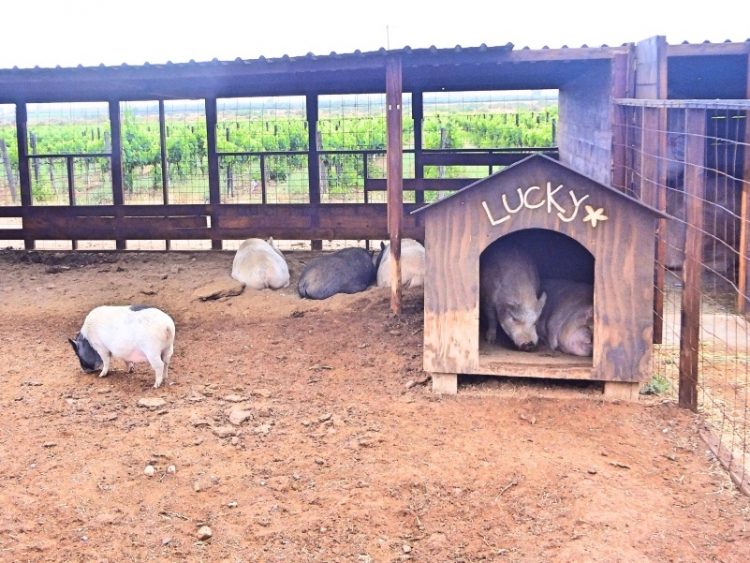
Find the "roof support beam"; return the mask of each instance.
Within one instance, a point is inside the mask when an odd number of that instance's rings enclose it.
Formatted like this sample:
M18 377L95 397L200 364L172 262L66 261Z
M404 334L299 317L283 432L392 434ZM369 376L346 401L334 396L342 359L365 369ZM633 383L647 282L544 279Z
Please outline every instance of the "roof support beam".
M402 309L401 274L401 233L403 213L403 176L402 115L402 70L400 58L393 57L388 59L386 66L386 111L387 133L387 191L388 213L388 229L390 240L391 266L391 309L394 314L400 314Z

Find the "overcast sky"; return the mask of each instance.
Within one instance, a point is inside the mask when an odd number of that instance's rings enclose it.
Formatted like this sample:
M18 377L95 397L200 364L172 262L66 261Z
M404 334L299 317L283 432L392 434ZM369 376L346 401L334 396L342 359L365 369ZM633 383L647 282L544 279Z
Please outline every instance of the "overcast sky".
M206 0L199 1L131 0L124 2L82 0L5 0L0 9L0 68L42 66L64 66L154 62L246 58L327 53L376 50L381 47L441 47L513 44L517 47L618 45L657 35L665 35L670 43L734 40L743 41L750 37L750 0L715 0L709 3L650 0L601 0L593 2L535 0L431 2L403 0L378 0L366 2L332 0L286 1L282 0L246 1Z

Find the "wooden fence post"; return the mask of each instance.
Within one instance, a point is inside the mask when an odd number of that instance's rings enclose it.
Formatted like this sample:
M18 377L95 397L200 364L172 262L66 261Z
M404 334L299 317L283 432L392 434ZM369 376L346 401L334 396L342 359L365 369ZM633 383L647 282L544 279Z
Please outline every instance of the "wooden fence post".
M423 92L415 90L412 94L412 114L414 134L414 154L415 178L424 178L423 149ZM424 202L424 190L417 190L415 193L415 201L418 205ZM418 221L423 221L420 216Z
M165 105L163 99L159 99L158 103L159 119L160 153L163 205L169 205L169 170L166 137L166 122ZM165 248L168 252L171 248L171 240L165 239Z
M0 159L2 159L4 164L4 171L8 183L12 204L15 204L18 198L17 193L16 186L9 155L6 143L4 139L0 138Z
M23 228L26 229L26 218L28 210L32 203L31 178L29 165L28 146L28 125L26 104L23 102L16 104L16 124L19 172L20 194L22 210L23 224ZM26 250L34 249L35 241L31 239L24 238L24 246Z
M683 289L682 293L679 377L679 406L697 411L698 403L697 397L700 343L701 310L700 312L701 290L703 227L703 207L705 187L705 146L706 112L700 109L686 109L686 138L685 159L686 163L685 182L685 192L687 215L687 228L685 248L685 259L682 271Z
M740 213L740 234L739 249L737 309L741 313L746 313L750 308L750 302L748 298L748 291L750 287L750 271L748 267L748 261L750 257L750 236L748 232L750 226L750 111L745 111L744 148L739 148L743 153L743 164L741 204ZM746 95L750 100L750 55L747 55L747 76Z
M387 190L388 212L388 230L390 239L391 267L391 309L394 314L400 314L402 307L401 274L401 231L403 211L403 158L402 135L402 70L400 58L392 57L387 60L386 67L386 103L387 139Z
M120 110L119 100L109 101L109 115L111 131L111 159L113 202L116 220L119 224L119 219L123 217L123 207L124 203L123 186L122 145ZM126 247L126 240L120 239L116 239L116 250L124 250Z
M216 129L217 121L217 109L216 98L205 98L205 105L206 122L207 134L207 149L208 159L209 193L211 228L215 230L218 226L218 214L214 213L214 208L218 207L221 202L219 168L219 161L217 151ZM211 250L222 250L222 240L211 238Z
M318 151L320 141L318 129L318 119L319 115L318 106L318 98L316 94L308 94L306 97L306 116L308 124L308 171L309 201L312 208L311 223L311 228L317 228L319 225L319 211L321 188L321 178L319 152ZM322 240L311 240L311 250L322 250Z
M642 111L642 123L640 199L664 212L666 206L666 167L662 163L666 150L667 111L663 108L651 108L645 107ZM636 70L634 90L636 99L666 99L668 94L667 83L667 45L665 36L655 36L638 43L635 48ZM658 221L658 236L656 242L656 260L654 276L654 320L653 343L661 343L663 328L664 267L666 252L666 220L662 219Z

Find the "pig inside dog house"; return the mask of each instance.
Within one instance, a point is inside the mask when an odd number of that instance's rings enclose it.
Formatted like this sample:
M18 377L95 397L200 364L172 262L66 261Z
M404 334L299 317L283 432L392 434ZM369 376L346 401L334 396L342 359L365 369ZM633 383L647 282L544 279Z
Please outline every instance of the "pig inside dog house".
M639 383L649 376L653 328L654 260L657 220L666 216L617 190L594 181L544 155L533 155L495 174L474 183L448 197L412 212L424 219L426 256L424 315L424 370L432 375L434 392L456 394L458 374L471 374L603 381L605 397L636 399ZM589 355L573 355L551 350L544 346L521 346L502 333L502 325L497 327L497 341L488 343L486 314L480 314L481 285L489 278L480 271L491 267L491 261L511 247L518 249L536 265L542 286L533 297L539 297L550 279L593 284L593 323L590 333ZM542 304L531 299L528 309Z

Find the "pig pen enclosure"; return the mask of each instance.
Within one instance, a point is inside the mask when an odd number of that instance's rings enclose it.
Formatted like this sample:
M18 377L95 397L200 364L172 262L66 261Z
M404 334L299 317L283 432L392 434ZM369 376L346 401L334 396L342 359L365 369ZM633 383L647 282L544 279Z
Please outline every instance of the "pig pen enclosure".
M325 560L614 560L747 560L750 503L734 489L748 489L747 192L748 188L748 43L670 45L655 37L632 46L536 50L501 47L402 50L243 61L64 69L0 69L0 240L14 249L0 255L2 404L0 554L8 560L144 559ZM324 248L402 236L424 240L424 222L409 212L539 151L592 180L618 189L671 217L659 223L655 254L652 362L637 404L600 402L596 385L461 376L458 400L431 394L423 372L423 299L421 289L402 290L400 315L392 315L383 288L315 303L297 298L294 286L303 265ZM89 309L104 302L149 302L173 314L178 328L170 385L154 391L147 366L127 376L121 366L105 380L81 374L67 344ZM193 291L226 275L232 263L229 251L251 236L276 237L287 251L293 285L279 292L249 291L215 301L196 301ZM146 249L190 252L116 252Z

